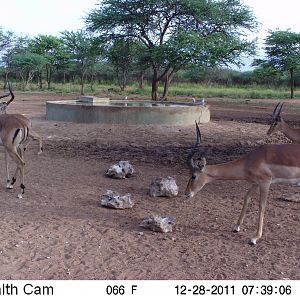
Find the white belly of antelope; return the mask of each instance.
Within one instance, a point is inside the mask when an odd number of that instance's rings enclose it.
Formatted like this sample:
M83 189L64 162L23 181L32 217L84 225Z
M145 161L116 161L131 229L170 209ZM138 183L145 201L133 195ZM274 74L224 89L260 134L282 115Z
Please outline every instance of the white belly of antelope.
M272 183L280 183L296 185L300 185L300 169L299 167L283 166L272 166L272 170L274 175L274 178L272 178Z

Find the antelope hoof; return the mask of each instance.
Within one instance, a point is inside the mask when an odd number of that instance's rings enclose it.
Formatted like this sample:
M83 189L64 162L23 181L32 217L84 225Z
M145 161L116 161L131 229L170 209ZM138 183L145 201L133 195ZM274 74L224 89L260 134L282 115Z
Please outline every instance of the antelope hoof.
M192 192L185 194L187 200L188 199L193 198L194 197L194 193Z
M8 189L13 189L13 184L12 184L9 182L7 182L6 187Z
M38 153L39 156L43 151L43 147L41 147Z
M254 246L256 245L257 241L257 239L256 238L252 238L249 242L249 245Z
M234 232L236 233L240 231L240 226L239 225L235 225L233 231Z
M17 197L18 199L22 199L23 197L21 193L19 193Z

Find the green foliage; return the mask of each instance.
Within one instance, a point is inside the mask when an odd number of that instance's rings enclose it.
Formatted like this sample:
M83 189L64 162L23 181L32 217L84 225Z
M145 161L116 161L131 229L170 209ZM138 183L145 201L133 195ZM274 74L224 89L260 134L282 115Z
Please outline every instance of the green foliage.
M291 68L295 68L300 65L300 33L296 33L288 31L271 31L265 41L266 45L265 49L267 57L267 61L268 65L269 65L275 69L279 70L284 71L290 70Z
M226 65L239 64L240 54L253 55L255 42L247 40L247 32L256 28L256 22L251 10L239 0L105 0L99 2L99 6L90 12L86 20L89 31L63 32L60 37L40 35L32 39L17 36L0 28L0 73L3 80L12 79L22 83L22 88L28 88L28 83L37 82L39 85L32 88L44 90L43 79L47 80L49 90L67 92L83 92L83 85L88 93L112 95L134 93L149 98L157 99L158 94L185 97L275 98L287 98L288 92L282 86L290 83L292 74L294 84L300 84L300 34L287 31L275 31L270 33L266 40L267 59L256 61L257 68L252 72L239 72L226 69ZM170 81L175 85L169 89ZM97 33L98 39L90 32ZM295 96L299 98L299 93L295 92ZM120 87L113 86L118 82Z
M284 99L289 98L289 92L286 88L280 87L272 88L265 86L230 86L215 84L203 84L181 83L174 83L170 89L169 93L173 100L186 101L190 102L192 98L202 99L203 97L209 101L210 98L218 99L220 101L244 102L248 99ZM123 92L119 87L112 83L97 83L92 86L88 84L85 89L87 94L103 97L109 97L113 99L123 99L126 94L130 99L133 95L135 99L148 99L151 92L151 85L147 84L142 90L135 84L129 84ZM53 92L65 94L67 93L78 94L81 92L81 86L79 82L70 82L65 84L61 83L54 83L51 88L52 93ZM30 85L25 89L32 91L40 90L37 85ZM300 99L300 91L295 93L295 97ZM163 91L163 86L159 86L159 91ZM48 91L48 89L43 88L42 91Z
M291 99L294 95L295 70L300 67L300 33L295 33L288 30L286 31L270 31L265 41L266 59L256 60L255 64L259 66L265 73L269 72L270 75L273 69L276 72L281 72L289 71L290 75Z
M56 37L49 35L40 35L29 42L28 47L29 51L41 55L45 58L46 78L48 85L48 89L50 89L53 71L54 71L66 57L66 54L64 50L62 40ZM39 74L40 88L42 85L42 72L40 72Z
M8 70L10 67L10 63L11 57L12 55L26 51L28 44L29 39L26 35L25 37L21 36L16 36L12 33L7 31L6 35L2 35L5 39L4 47L2 49L2 53L0 52L2 55L0 58L0 64L4 65Z
M179 83L172 86L170 90L170 96L192 97L199 98L219 98L242 99L264 99L277 98L281 99L289 97L289 91L285 89L280 87L276 88L272 88L264 86L253 86L249 85L239 86L229 86L213 84L193 84L187 83L185 84ZM296 93L297 97L300 97L300 93Z
M9 31L4 32L0 26L0 51L2 51L8 47L10 46L13 41L14 37L13 33Z
M20 78L22 82L22 89L26 88L28 83L32 81L33 77L36 72L40 72L44 66L46 62L46 59L41 55L35 53L27 52L20 52L22 53L17 53L12 55L11 58L11 69L15 71Z
M204 65L216 65L222 63L236 63L238 55L244 52L253 53L253 42L248 42L242 38L246 30L253 30L257 24L251 11L238 0L207 1L203 0L170 0L166 1L158 0L144 0L140 1L132 0L125 1L121 0L103 0L99 8L92 10L86 19L87 26L90 31L98 33L102 39L109 41L121 38L129 38L143 43L145 47L143 51L153 69L152 87L152 99L157 99L157 92L158 82L164 79L166 90L176 72L188 63Z
M85 93L84 92L84 85L87 73L89 69L93 70L93 66L96 62L98 56L102 53L102 49L99 46L99 40L93 37L84 30L78 30L77 32L69 31L64 31L62 34L62 38L65 47L66 53L68 53L71 61L75 62L77 66L77 70L80 74L81 90L81 94Z
M45 64L46 60L43 56L35 53L27 52L23 52L25 53L18 53L13 55L11 61L11 67L17 71L32 72L38 71L43 68L44 63Z
M127 84L129 72L131 68L132 70L134 57L136 53L136 46L134 42L130 40L123 39L119 39L114 41L109 48L107 54L109 60L114 67L118 80L118 82L122 90L124 90Z
M61 55L62 49L62 44L63 46L62 40L54 36L48 35L40 35L30 41L28 47L31 52L39 54L44 56L52 65L56 62L58 57Z

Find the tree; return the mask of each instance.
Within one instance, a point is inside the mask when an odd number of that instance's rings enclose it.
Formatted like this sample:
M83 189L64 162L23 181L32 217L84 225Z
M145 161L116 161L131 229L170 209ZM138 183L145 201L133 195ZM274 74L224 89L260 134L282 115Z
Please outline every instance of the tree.
M10 35L13 37L10 42L10 45L6 44L5 51L2 56L1 59L1 64L3 64L5 72L4 71L5 77L5 82L9 81L8 80L9 74L12 70L13 72L12 63L13 58L16 54L20 54L23 53L27 51L28 44L30 40L28 36L18 36Z
M272 67L263 60L261 59L255 59L252 65L257 67L253 70L254 81L260 84L275 85L282 85L283 77L280 71Z
M295 70L300 67L300 33L295 33L288 30L286 31L270 31L265 41L266 47L265 45L266 58L264 59L257 60L253 63L266 69L270 68L278 72L284 72L288 71L290 75L290 97L294 99L295 77Z
M21 80L21 87L24 91L25 90L27 86L32 80L35 74L36 73L40 72L40 71L44 66L46 62L46 59L41 55L35 53L27 52L28 51L20 53L14 54L13 54L11 58L11 68L15 71L17 75Z
M124 90L127 84L128 80L128 74L133 65L133 61L135 54L136 49L135 45L132 41L123 39L116 39L113 43L109 49L107 54L110 62L114 67L116 74L117 74L118 82L122 90Z
M14 37L13 33L9 31L5 32L3 31L1 27L0 28L0 52L4 50L8 47L10 46L13 41Z
M138 73L139 80L138 81L139 87L140 89L144 89L144 76L147 70L147 69L151 68L150 59L150 58L146 50L144 45L140 42L136 43L136 48L134 60L134 69L138 71L139 75Z
M49 90L51 87L52 74L54 70L58 65L60 60L63 55L63 45L62 40L54 36L48 35L40 35L32 40L29 44L29 48L30 52L38 54L44 57L46 62L45 66L46 70L46 79ZM42 79L40 74L39 81L40 86L42 89Z
M80 30L76 32L63 31L62 35L62 39L64 43L66 51L70 54L70 59L77 63L79 68L81 89L81 94L84 95L84 88L85 80L89 67L95 64L97 56L101 54L102 50L99 46L99 40L96 39L83 30Z
M144 46L144 51L147 55L153 71L152 82L152 100L158 100L158 85L161 80L165 80L165 89L162 99L166 98L169 86L175 74L188 63L195 63L206 65L215 65L221 63L233 63L237 62L238 55L243 52L252 53L254 44L242 38L245 30L251 30L256 28L257 24L249 8L242 4L240 0L213 0L209 1L203 0L143 0L139 1L133 0L103 0L99 8L92 10L86 19L87 29L97 33L108 41L121 38L129 38L142 42Z

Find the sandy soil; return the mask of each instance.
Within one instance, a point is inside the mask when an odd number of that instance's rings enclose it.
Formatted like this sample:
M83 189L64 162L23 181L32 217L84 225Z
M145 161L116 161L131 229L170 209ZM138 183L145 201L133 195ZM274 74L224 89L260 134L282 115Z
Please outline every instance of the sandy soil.
M299 225L300 213L299 187L279 185L272 187L267 207L263 236L256 247L249 246L247 241L255 233L258 214L258 201L254 198L250 204L242 231L237 234L231 231L238 217L246 190L249 184L237 181L221 181L207 185L197 196L189 200L185 199L184 192L189 176L185 161L190 148L195 142L194 126L154 126L83 124L49 121L45 120L45 101L71 97L57 94L18 94L7 111L11 113L22 113L31 118L34 127L44 140L44 153L37 157L38 145L33 141L26 154L26 192L23 199L17 199L18 188L12 191L6 191L3 152L1 161L0 214L1 239L0 244L0 279L260 279L300 279L300 234ZM282 134L266 137L268 119L276 100L253 100L238 104L214 99L210 99L212 118L210 123L201 126L204 147L208 148L207 159L209 164L227 161L237 157L264 143L289 143ZM181 192L177 198L151 198L148 194L149 185L158 176L174 176ZM108 189L113 189L122 194L131 193L136 204L132 210L114 210L100 207L100 195ZM139 227L141 220L151 214L168 215L176 218L173 232L165 234L152 232ZM108 166L120 160L130 160L137 172L136 176L125 180L115 180L104 176ZM287 101L283 114L286 120L295 126L299 125L300 104Z

